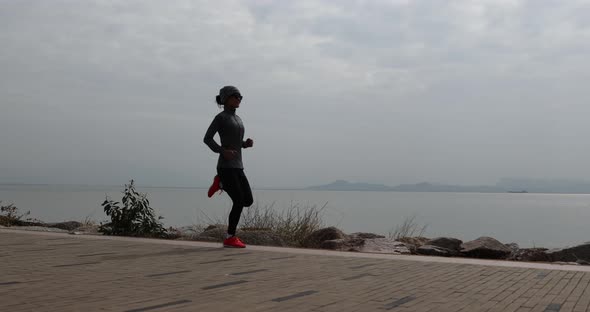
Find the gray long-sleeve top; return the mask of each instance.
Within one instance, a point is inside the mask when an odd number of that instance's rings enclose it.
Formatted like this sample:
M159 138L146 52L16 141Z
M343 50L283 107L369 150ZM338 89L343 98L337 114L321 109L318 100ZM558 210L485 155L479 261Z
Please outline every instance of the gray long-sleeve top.
M242 154L242 149L245 145L244 136L245 129L242 121L239 116L237 116L234 109L226 108L214 118L205 135L204 139L204 143L207 144L212 151L220 154L217 166L217 168L236 168L243 169ZM235 157L231 160L226 160L223 156L223 150L232 150L236 151ZM221 144L220 146L214 139L214 134L219 133Z

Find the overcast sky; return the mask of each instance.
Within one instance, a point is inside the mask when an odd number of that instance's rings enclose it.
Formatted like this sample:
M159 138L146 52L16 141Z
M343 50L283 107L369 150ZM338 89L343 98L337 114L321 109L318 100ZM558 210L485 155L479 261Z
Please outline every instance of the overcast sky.
M492 184L502 177L558 178L583 179L590 177L590 1L534 0L413 1L409 0L326 1L57 1L0 0L0 183L122 184L131 178L144 185L179 186L208 186L215 172L216 157L202 141L205 131L219 110L213 99L222 85L235 84L245 96L238 113L246 125L246 136L254 139L255 147L244 152L245 169L253 187L298 187L327 183L337 179L393 185L425 181L459 184Z

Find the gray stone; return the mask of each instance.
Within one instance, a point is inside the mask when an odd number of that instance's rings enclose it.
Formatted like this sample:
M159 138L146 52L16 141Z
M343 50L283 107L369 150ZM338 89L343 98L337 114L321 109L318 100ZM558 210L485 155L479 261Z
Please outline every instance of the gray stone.
M200 228L196 226L183 226L181 227L173 229L178 233L180 239L193 237L201 233Z
M455 238L443 237L439 237L432 239L427 242L426 245L433 246L441 248L448 250L457 252L461 250L461 246L463 242L460 240Z
M442 256L446 257L458 255L458 251L445 248L437 246L429 245L424 245L417 248L416 252L421 255Z
M14 226L10 228L21 230L32 231L48 232L63 233L68 233L69 231L57 228L53 228L42 226Z
M320 248L322 242L329 240L343 239L347 237L342 231L334 227L329 227L321 229L315 231L306 237L302 243L302 247L309 248Z
M330 240L324 241L320 244L320 248L322 249L335 250L349 250L345 248L346 239L336 239L334 240Z
M403 243L407 244L412 247L415 248L425 245L430 240L429 238L417 236L418 237L403 237L395 239L397 241L403 242Z
M204 233L205 232L213 230L217 230L222 229L223 231L227 231L227 225L221 224L213 224L208 226L204 229Z
M379 235L373 233L369 233L357 232L358 233L353 233L348 236L352 237L366 239L381 238L385 238L385 236Z
M67 222L51 223L46 224L47 227L57 228L69 231L72 231L82 226L83 225L81 222L73 221L65 221Z
M79 235L100 235L102 234L98 231L99 227L98 225L83 225L69 232L70 234Z
M509 257L506 259L517 261L538 261L549 262L550 260L549 256L544 252L548 249L542 248L526 248L522 249L513 250Z
M287 245L281 237L275 233L270 231L238 231L237 236L246 244L257 245L272 246L276 246L283 247Z
M505 244L505 246L509 248L514 252L519 250L520 248L518 244L516 243L508 243L510 244Z
M490 237L480 237L478 239L461 244L461 254L467 257L477 258L494 259L506 259L510 255L512 251L511 249L495 239Z
M563 248L559 249L553 249L546 251L551 261L558 262L575 262L579 260L590 261L590 241L582 244L570 247Z
M361 238L356 238L352 237L352 238L337 239L333 240L328 240L321 243L320 246L321 249L325 249L343 251L360 251L360 248L365 244L365 239Z
M48 227L47 224L39 220L33 219L28 219L26 220L11 220L9 224L4 224L7 226L12 226L31 227Z
M349 237L341 239L328 240L321 243L320 248L341 251L351 251L369 253L398 254L411 254L411 251L408 245L402 242L396 241L392 239L384 238L374 238L366 239L358 237Z
M194 240L199 241L218 242L222 242L227 232L227 227L222 225L209 225L203 232L196 234L191 233L187 231L184 235L179 238L182 240Z
M566 265L575 265L573 266L581 265L576 262L568 262L556 261L558 262L554 262L551 264Z
M363 244L359 250L360 252L371 253L396 254L411 254L411 251L405 243L386 238L375 238L373 239L366 239Z

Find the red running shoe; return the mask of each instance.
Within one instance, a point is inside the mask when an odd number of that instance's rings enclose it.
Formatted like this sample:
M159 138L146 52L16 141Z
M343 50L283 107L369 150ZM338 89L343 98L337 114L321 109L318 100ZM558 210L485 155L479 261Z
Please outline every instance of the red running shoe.
M215 193L221 189L220 177L217 174L214 178L213 182L208 191L208 196L209 198L213 196Z
M232 237L227 238L223 241L223 245L224 247L235 248L245 248L246 246L239 238L235 236L230 236Z

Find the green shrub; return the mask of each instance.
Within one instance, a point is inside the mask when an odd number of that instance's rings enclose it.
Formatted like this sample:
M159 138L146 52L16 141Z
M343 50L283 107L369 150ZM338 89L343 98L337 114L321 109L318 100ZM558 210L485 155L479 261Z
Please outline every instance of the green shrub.
M107 196L102 205L107 216L111 217L111 222L99 225L99 232L108 235L133 236L167 238L168 236L167 231L159 220L164 219L161 216L157 217L147 198L147 194L136 192L133 179L130 184L126 184L121 203L113 201Z

